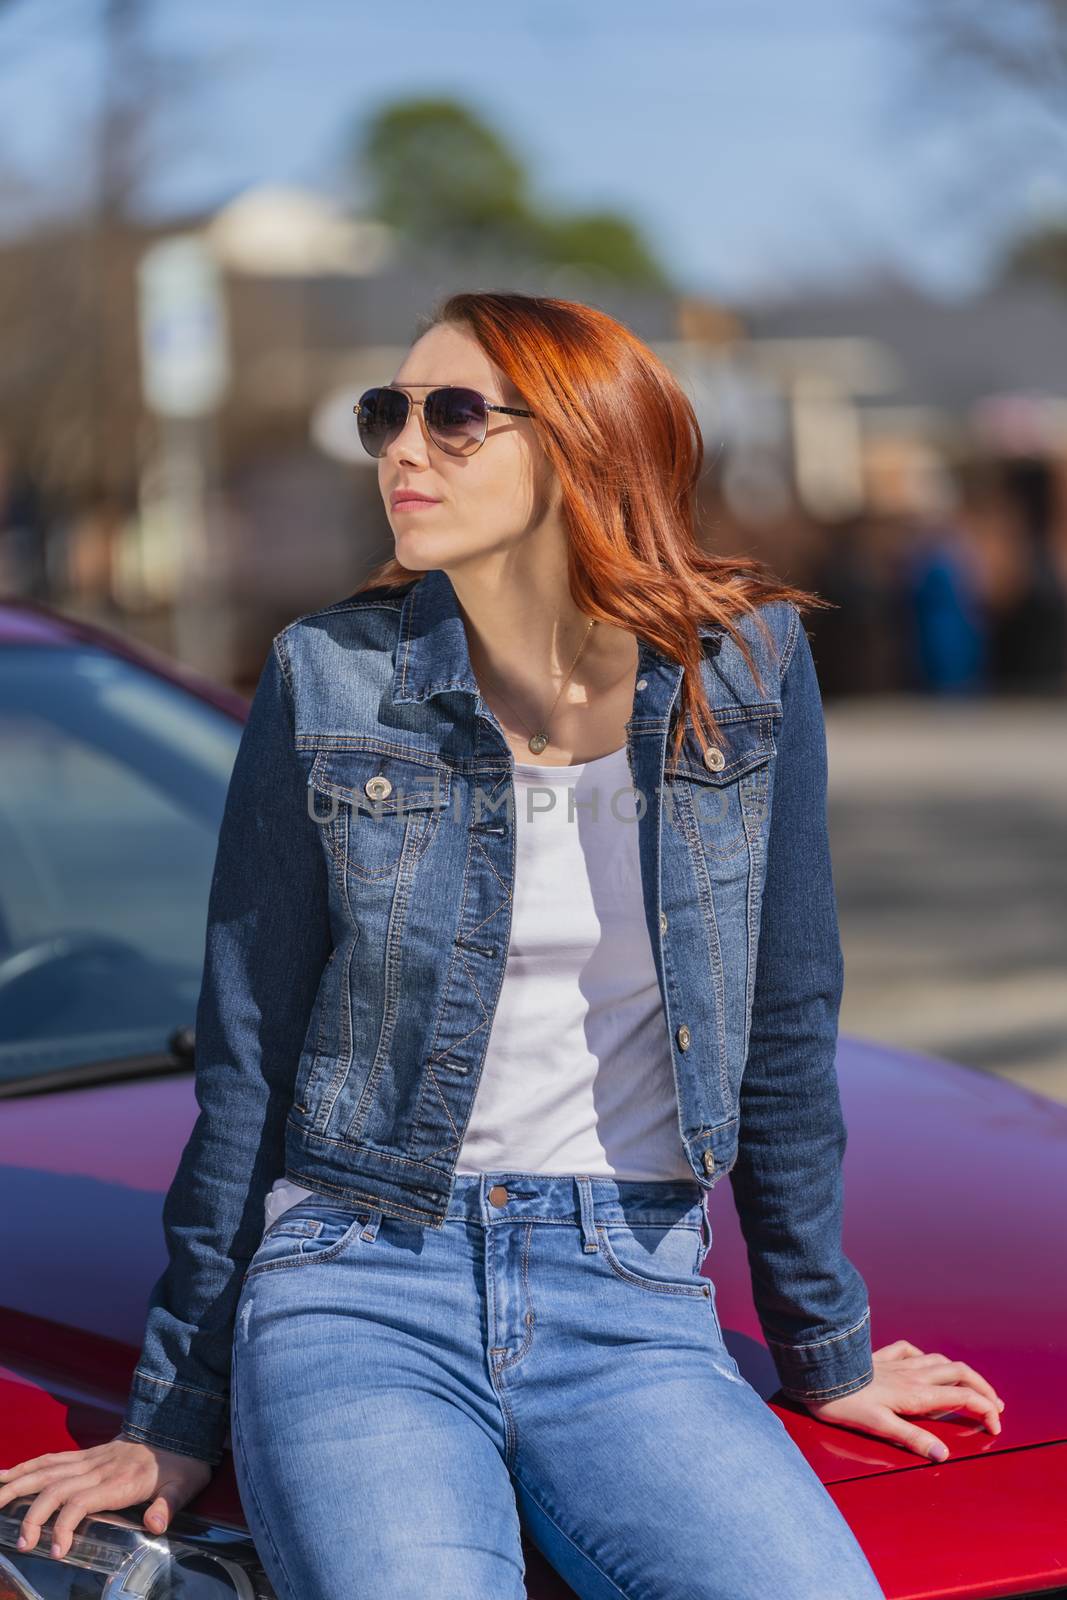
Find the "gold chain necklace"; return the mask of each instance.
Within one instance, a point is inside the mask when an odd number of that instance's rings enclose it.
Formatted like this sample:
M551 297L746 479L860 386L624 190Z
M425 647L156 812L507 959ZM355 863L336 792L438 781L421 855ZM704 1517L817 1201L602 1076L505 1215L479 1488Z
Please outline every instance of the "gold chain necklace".
M596 619L590 619L588 627L569 669L562 681L554 702L543 722L542 729L532 732L528 742L529 749L535 754L541 754L549 743L548 733L545 731L565 686L575 668L588 640ZM519 722L529 730L529 726L517 712L512 703L498 690L500 696L518 718Z

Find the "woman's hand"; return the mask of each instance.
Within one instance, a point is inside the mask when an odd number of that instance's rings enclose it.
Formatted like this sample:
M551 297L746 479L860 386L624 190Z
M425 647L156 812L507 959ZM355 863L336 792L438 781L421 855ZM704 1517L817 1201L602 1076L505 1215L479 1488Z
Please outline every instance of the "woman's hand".
M35 1495L22 1520L18 1549L35 1549L43 1523L61 1506L54 1527L50 1555L61 1557L68 1552L78 1523L87 1515L103 1510L118 1510L150 1500L142 1521L151 1534L164 1533L174 1513L208 1484L214 1469L202 1460L120 1437L83 1450L70 1450L30 1458L0 1471L0 1508L21 1496Z
M987 1429L996 1436L1001 1430L999 1414L1004 1404L990 1384L965 1362L951 1360L939 1353L926 1353L903 1339L873 1352L874 1377L865 1387L844 1396L822 1402L803 1401L804 1407L821 1420L850 1427L898 1442L916 1453L937 1460L948 1459L949 1449L937 1436L918 1425L900 1420L902 1415L934 1415L963 1409L983 1418Z

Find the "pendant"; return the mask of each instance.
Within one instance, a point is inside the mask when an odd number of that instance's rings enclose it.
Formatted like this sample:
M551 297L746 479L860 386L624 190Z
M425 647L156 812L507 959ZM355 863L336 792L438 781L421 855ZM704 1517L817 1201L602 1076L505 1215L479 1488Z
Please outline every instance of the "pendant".
M529 748L533 753L538 754L542 752L546 747L549 741L546 734L540 732L534 734L528 741Z

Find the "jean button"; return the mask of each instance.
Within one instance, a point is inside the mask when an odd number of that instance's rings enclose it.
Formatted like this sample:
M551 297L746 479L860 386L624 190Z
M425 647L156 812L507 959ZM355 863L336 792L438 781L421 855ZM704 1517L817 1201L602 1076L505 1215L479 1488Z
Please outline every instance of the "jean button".
M706 1150L703 1154L703 1165L706 1172L710 1174L715 1169L715 1158L713 1154L710 1150Z
M491 1203L497 1206L503 1206L507 1204L510 1197L507 1188L502 1185L493 1185L488 1192L488 1197Z
M689 1048L691 1041L691 1033L688 1025L682 1024L677 1030L676 1036L679 1048L684 1052Z
M715 746L708 746L703 753L704 764L712 771L722 771L726 764L726 758L722 750Z

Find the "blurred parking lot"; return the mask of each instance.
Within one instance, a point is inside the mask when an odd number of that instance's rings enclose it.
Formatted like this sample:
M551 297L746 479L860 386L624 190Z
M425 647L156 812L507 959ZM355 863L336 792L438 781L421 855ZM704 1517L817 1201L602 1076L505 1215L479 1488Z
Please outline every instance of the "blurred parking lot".
M846 975L841 1031L937 1054L989 1071L1067 1104L1067 710L1061 700L1001 699L968 702L891 697L827 705L830 774L830 823Z

